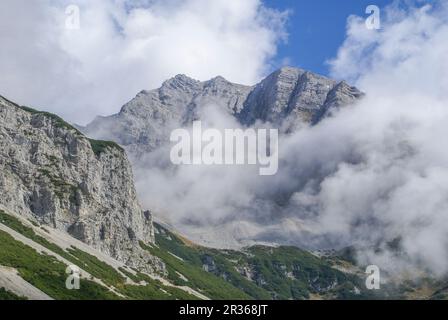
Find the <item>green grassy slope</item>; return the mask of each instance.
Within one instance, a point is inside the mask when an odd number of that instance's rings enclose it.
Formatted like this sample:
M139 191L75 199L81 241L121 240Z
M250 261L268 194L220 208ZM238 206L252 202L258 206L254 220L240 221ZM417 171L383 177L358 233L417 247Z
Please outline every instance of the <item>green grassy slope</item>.
M26 298L18 296L15 294L9 291L4 289L5 288L0 288L0 301L3 300L26 300Z
M203 293L214 299L237 298L248 299L298 299L321 298L346 299L375 298L374 294L363 289L363 279L356 276L344 273L332 267L332 263L325 259L319 258L308 252L295 247L275 247L256 246L245 249L243 252L230 250L218 250L192 245L160 225L156 224L156 247L142 246L152 254L158 256L167 264L168 278L176 284L189 286L200 289Z
M353 267L350 261L335 256L322 258L295 247L282 246L278 247L254 246L241 251L212 249L195 245L156 223L156 246L147 246L141 243L142 248L161 259L166 265L167 274L165 276L172 284L189 287L212 299L363 299L410 298L443 299L448 298L446 282L427 279L419 282L403 282L382 287L378 292L365 289L363 275L349 274L338 270L335 266ZM23 224L19 219L0 210L0 222L76 265L102 281L106 286L101 285L90 279L81 279L81 290L69 290L65 288L66 274L66 265L50 255L42 254L18 241L5 232L0 231L0 265L16 268L22 278L55 299L198 299L180 288L167 286L143 273L127 268L116 269L95 257L77 248L72 247L65 250L36 233L31 227ZM21 299L17 295L0 288L0 299ZM134 281L134 285L127 282L126 277ZM40 227L33 222L34 228Z
M0 222L53 252L61 256L89 273L107 285L114 288L119 295L114 293L105 287L87 279L81 279L81 290L69 290L64 287L67 276L65 272L67 266L52 256L40 253L28 246L14 239L6 232L0 231L0 265L16 268L22 278L55 299L195 299L197 298L178 288L166 286L144 274L140 273L134 275L130 272L126 271L136 283L143 283L138 285L126 283L126 278L117 270L93 256L76 248L70 248L66 251L35 233L33 229L23 224L19 219L0 210ZM2 296L6 296L6 291L2 291Z
M19 274L23 279L55 299L114 299L116 296L100 285L88 280L81 279L81 290L68 290L65 286L67 275L65 271L67 266L51 256L40 254L35 250L15 240L6 232L0 231L0 265L14 268L18 270Z

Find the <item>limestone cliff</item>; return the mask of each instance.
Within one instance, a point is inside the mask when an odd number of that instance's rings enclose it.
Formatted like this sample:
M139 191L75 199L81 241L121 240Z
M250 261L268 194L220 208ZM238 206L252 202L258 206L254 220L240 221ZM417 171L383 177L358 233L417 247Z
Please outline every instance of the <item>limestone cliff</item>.
M149 244L154 241L154 236L151 213L142 211L138 202L134 185L132 171L126 155L122 148L111 142L91 140L55 115L16 105L0 96L0 206L10 212L67 232L74 237L111 256L130 265L147 269L154 260L151 256L140 253L139 241Z
M189 126L194 119L200 119L200 111L202 107L213 104L227 111L243 125L252 125L255 121L270 122L275 127L279 128L281 133L290 132L304 126L315 124L340 108L352 104L362 97L362 92L342 81L338 81L298 68L284 67L274 72L253 87L232 83L219 76L207 81L202 82L181 74L164 82L160 88L148 91L143 90L133 99L122 107L120 113L106 117L98 117L85 127L79 127L87 135L95 138L115 141L125 148L133 158L138 158L143 154L153 151L166 144L172 130L181 126Z

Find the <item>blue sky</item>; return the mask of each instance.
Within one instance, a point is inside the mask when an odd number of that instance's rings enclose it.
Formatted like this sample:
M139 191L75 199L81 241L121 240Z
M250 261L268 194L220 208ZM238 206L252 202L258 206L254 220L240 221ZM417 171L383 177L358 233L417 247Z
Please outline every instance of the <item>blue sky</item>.
M289 59L288 65L301 67L308 70L322 74L328 75L328 67L325 62L329 59L335 56L339 47L345 39L345 29L347 17L353 14L360 16L368 16L365 12L366 7L371 4L379 6L380 8L391 3L391 0L321 0L317 1L301 0L264 0L264 3L269 7L285 10L287 9L291 10L288 26L289 39L287 43L281 45L278 49L277 63L281 64L283 59Z
M0 94L20 103L57 113L72 122L85 124L98 115L108 115L115 113L139 91L157 88L166 80L180 73L204 81L220 75L232 82L253 85L272 71L282 66L284 61L289 65L328 75L326 61L335 57L346 36L346 22L349 15L367 16L364 11L368 5L373 4L383 7L394 0L243 0L237 1L219 0L162 0L140 1L129 0L85 1L81 0L31 1L1 0L0 5L0 38L7 49L1 52L0 67ZM67 15L65 5L69 3L80 4L78 29L68 29L65 24L73 18ZM284 10L290 10L290 16L286 28L289 35L288 43L277 45L282 35L279 25ZM145 3L152 4L134 10L121 6L125 4ZM267 15L258 11L259 1L263 2ZM428 2L431 0L400 0L404 2ZM271 56L276 47L277 55ZM17 16L22 20L17 25Z

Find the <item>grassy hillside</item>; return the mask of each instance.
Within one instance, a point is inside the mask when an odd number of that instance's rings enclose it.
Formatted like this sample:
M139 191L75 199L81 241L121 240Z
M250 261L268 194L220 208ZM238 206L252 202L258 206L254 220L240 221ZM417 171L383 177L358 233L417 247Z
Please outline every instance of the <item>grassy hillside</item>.
M273 247L257 246L248 248L243 251L219 250L192 245L160 225L156 225L156 247L142 246L152 254L158 256L167 264L168 278L176 284L192 286L199 289L210 298L217 299L233 298L252 299L299 299L322 298L345 299L375 298L374 292L364 290L363 279L353 275L349 275L334 268L331 261L317 257L310 253L295 247Z
M126 283L126 279L123 274L99 259L81 250L72 247L66 251L35 233L31 227L26 226L18 219L0 210L0 222L30 239L71 262L89 273L111 288L114 288L115 293L106 287L88 279L81 279L81 290L68 290L65 286L66 276L66 265L50 255L39 253L32 248L14 239L4 231L0 231L0 265L17 269L23 279L55 299L196 299L195 297L178 288L166 286L144 274L140 273L134 274L123 269L138 285ZM12 297L10 293L3 289L0 298Z
M0 288L0 300L26 300L26 298L18 296L15 294L3 288Z
M67 276L65 271L67 266L53 257L45 254L40 254L35 250L15 240L6 232L0 231L0 265L14 268L18 270L20 276L26 281L55 299L113 299L117 297L105 288L91 281L82 279L81 282L81 290L66 290L65 283Z
M374 291L365 289L363 273L353 274L340 271L337 266L355 268L349 260L338 257L318 257L308 252L295 247L278 247L254 246L241 251L213 249L195 245L156 223L156 245L148 246L141 243L141 247L158 257L165 263L167 272L163 276L174 285L189 287L212 299L362 299L409 298L446 299L448 290L445 281L435 281L428 278L413 282L409 281L382 286L382 290ZM51 255L39 253L34 249L16 240L6 232L0 230L0 266L15 268L23 279L53 298L58 299L198 299L180 288L167 285L135 270L125 267L118 270L88 253L74 247L65 250L36 233L34 229L42 227L35 223L26 225L17 218L0 210L0 222L86 271L94 278L101 280L102 284L95 282L93 278L81 279L81 290L69 290L65 288L66 274L66 265ZM24 299L0 287L0 299Z

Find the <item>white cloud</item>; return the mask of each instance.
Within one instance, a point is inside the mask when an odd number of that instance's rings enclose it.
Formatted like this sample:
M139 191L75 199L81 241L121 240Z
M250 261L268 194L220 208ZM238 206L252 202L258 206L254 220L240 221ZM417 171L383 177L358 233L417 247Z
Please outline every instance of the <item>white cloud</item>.
M147 206L160 209L163 216L168 217L184 232L198 240L212 240L225 245L229 236L241 240L252 239L296 244L309 247L340 247L352 245L358 248L361 262L377 265L389 271L411 271L415 267L428 269L439 275L448 271L448 118L448 5L436 1L433 7L390 7L382 13L382 31L367 30L362 18L352 17L348 20L347 37L332 65L334 77L347 78L368 94L358 105L343 109L334 116L311 128L304 128L289 137L281 137L279 171L275 177L260 177L244 168L226 168L223 172L203 167L178 168L174 173L158 169L157 161L150 160L152 170L137 170L137 178L141 197ZM400 238L401 254L389 250L387 243ZM376 246L383 248L381 252L372 249ZM189 220L199 225L188 224Z
M312 128L306 128L280 141L279 173L274 177L260 177L246 168L187 167L168 172L164 150L148 156L151 171L136 166L137 183L143 203L157 209L187 231L186 220L210 226L211 237L221 241L225 232L233 232L236 237L278 241L305 245L334 247L348 245L357 245L362 261L392 270L416 266L428 268L438 274L448 271L448 61L448 5L442 1L434 1L434 7L393 6L382 12L382 31L368 30L360 16L348 19L347 37L336 58L331 62L333 75L348 80L368 94L356 107L347 108ZM48 106L73 120L85 120L97 113L111 113L140 89L155 87L164 79L176 73L185 73L202 80L220 74L236 82L251 83L261 76L275 51L277 41L283 36L282 25L284 15L265 8L257 1L190 1L139 1L141 6L125 7L132 2L116 1L80 1L82 30L74 32L63 29L62 5L44 6L28 1L1 1L0 6L0 31L2 46L0 53L0 87L3 93L25 102ZM404 255L398 257L389 250L379 253L365 248L377 244L387 249L386 242L400 237ZM232 121L222 116L209 113L211 124ZM16 17L21 15L29 24L15 24Z
M90 1L85 0L69 1L45 1L7 0L0 3L0 36L2 47L0 54L0 94L22 103L31 104L53 111L74 122L85 122L98 114L110 114L116 111L140 90L158 87L166 79L180 72L204 81L219 74L235 82L253 84L268 71L270 60L275 55L278 42L286 38L283 26L288 14L265 7L260 0L210 0L144 0L140 1L118 0ZM79 5L81 30L65 29L66 7L70 4Z
M317 230L346 244L351 243L360 247L387 242L399 237L404 255L397 257L387 250L379 255L370 250L360 250L360 257L370 263L377 263L390 268L409 268L417 266L427 268L436 273L448 272L448 144L445 138L448 134L448 41L448 4L442 1L435 1L432 5L401 7L395 5L390 7L383 13L382 31L366 30L363 18L352 17L348 20L347 37L337 56L331 63L333 76L350 79L369 95L355 108L346 110L333 119L317 127L316 131L331 132L334 138L349 147L349 152L331 175L326 176L314 192L315 205L319 210L319 218L315 221ZM358 160L353 162L348 161L347 155L357 155Z

